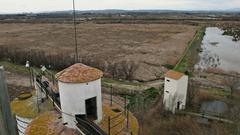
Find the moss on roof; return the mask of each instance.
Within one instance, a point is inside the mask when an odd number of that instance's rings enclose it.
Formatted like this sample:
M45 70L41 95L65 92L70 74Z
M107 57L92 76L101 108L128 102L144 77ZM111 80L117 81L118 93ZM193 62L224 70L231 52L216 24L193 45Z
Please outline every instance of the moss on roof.
M100 123L99 126L106 132L108 132L108 117L110 116L112 118L119 115L120 113L124 111L124 110L120 108L116 108L120 110L120 112L117 112L113 111L113 109L107 106L103 106L103 119ZM115 118L111 120L111 126L117 125L116 127L112 128L111 130L111 134L115 134L119 132L121 129L126 128L126 127L127 121L125 116L124 115L120 115L120 116ZM134 133L132 134L134 135L138 135L138 131L139 127L137 119L134 116L130 111L129 114L129 128L128 132L126 129L122 132L121 131L120 135L124 135L129 133L130 132ZM121 121L122 123L118 125L117 124L120 123ZM123 120L125 122L122 122Z
M54 111L49 111L51 112L46 112L40 115L29 124L25 132L25 135L80 135L80 134L77 130L69 128L68 128L62 124L62 120L60 119L59 118L60 114L58 112Z
M11 104L11 108L13 112L17 115L21 117L28 118L32 119L36 117L40 114L46 111L53 110L53 105L51 101L50 100L46 100L42 103L40 102L39 104L40 112L38 112L37 102L37 98L35 93L32 94L35 95L31 97L26 99L21 100L17 98L12 101Z

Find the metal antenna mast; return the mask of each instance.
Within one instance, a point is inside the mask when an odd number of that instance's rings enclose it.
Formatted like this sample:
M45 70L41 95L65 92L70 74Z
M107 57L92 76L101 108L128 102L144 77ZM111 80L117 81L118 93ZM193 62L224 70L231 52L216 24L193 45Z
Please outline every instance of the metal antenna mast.
M79 62L78 61L78 48L77 35L76 19L76 15L75 4L75 0L73 0L73 21L74 25L75 37L75 63Z

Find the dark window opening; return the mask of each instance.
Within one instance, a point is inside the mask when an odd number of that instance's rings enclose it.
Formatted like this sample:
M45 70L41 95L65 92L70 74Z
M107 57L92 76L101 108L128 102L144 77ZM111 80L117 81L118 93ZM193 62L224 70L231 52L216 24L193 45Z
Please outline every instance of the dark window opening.
M170 80L167 80L167 82L170 82Z
M179 102L181 101L177 102L177 109L180 110L180 108L181 102Z
M169 91L166 91L166 93L169 93Z
M96 97L92 98L85 100L86 114L86 116L88 119L93 121L97 119L97 104Z

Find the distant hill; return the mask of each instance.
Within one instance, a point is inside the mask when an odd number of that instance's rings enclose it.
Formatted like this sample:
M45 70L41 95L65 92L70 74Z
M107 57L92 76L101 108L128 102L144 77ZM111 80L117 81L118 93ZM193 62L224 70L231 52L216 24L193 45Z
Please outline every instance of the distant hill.
M240 8L236 8L232 9L227 10L229 11L238 12L240 12Z
M154 14L161 13L210 13L217 12L215 13L222 12L233 12L240 13L240 8L233 8L235 9L218 10L167 10L169 9L161 10L150 9L136 10L129 10L115 9L97 10L76 10L76 13L79 14L85 14L89 13L96 14L119 14L136 13L150 13ZM48 12L30 13L18 13L21 14L49 14L47 15L56 14L72 14L72 10L64 10L62 11L56 11Z
M80 14L87 13L104 14L115 14L132 13L169 13L180 12L197 13L215 12L240 12L240 8L233 8L235 9L219 10L191 10L193 11L189 10L166 10L168 9L164 10L150 10L146 9L145 11L145 9L141 10L128 10L114 9L98 10L88 10L80 11L82 10L77 10L76 13ZM70 10L66 11L62 11L50 12L48 13L63 13L67 14L66 13L70 14L73 12Z

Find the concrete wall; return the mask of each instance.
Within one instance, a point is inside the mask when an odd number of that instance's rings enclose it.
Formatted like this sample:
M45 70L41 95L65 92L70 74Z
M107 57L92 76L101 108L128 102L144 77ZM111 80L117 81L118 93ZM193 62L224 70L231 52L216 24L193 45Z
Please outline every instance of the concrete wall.
M181 101L180 109L185 109L186 106L187 92L188 87L187 89L188 85L188 76L184 76L178 81L177 88L178 86L179 90L177 90L177 95L179 95L178 98L179 98L178 101Z
M172 111L175 106L174 104L176 103L174 101L176 100L175 97L176 99L175 95L177 88L177 80L172 79L167 77L165 77L164 90L164 97L163 102L165 106L165 109L171 111Z
M16 116L17 126L19 134L20 135L25 135L25 131L26 129L29 124L30 122L31 124L32 119L20 117L21 116Z
M177 107L178 102L180 102L180 109L185 109L186 103L187 92L188 78L187 76L182 76L179 80L175 80L167 77L165 77L164 92L164 97L163 101L166 110L171 111L174 113L175 113L175 110Z
M16 135L16 123L14 118L13 117L10 107L10 101L6 84L5 79L4 71L3 67L0 66L0 135Z
M60 95L61 107L63 112L62 114L64 123L69 123L65 126L67 126L71 128L75 128L76 123L74 122L76 121L74 116L77 114L86 114L85 104L85 100L95 97L97 97L97 118L98 116L97 122L101 121L102 119L102 104L101 85L101 79L98 79L98 80L86 83L79 83L81 84L74 83L70 83L58 82Z

